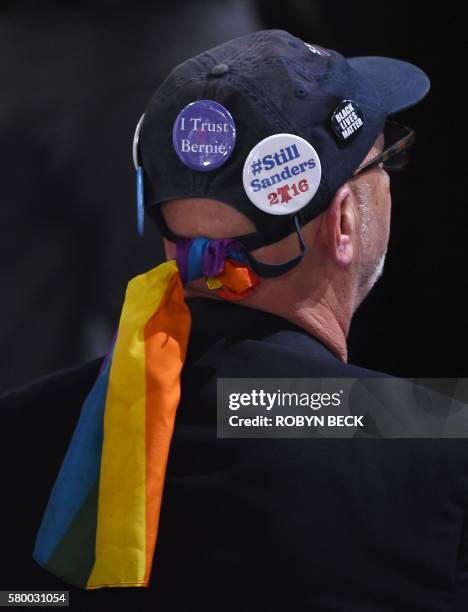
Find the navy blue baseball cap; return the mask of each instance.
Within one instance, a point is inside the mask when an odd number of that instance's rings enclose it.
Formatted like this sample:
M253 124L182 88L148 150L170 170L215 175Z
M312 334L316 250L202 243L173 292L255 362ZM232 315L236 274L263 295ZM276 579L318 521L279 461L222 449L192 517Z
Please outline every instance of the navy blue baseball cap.
M262 276L275 276L298 264L305 249L299 228L328 208L336 190L348 180L367 155L389 116L415 105L430 90L430 79L419 67L401 60L383 57L345 57L333 50L306 42L283 30L263 30L231 40L191 58L174 68L154 94L145 111L139 131L138 158L143 171L145 209L165 237L173 241L177 239L167 226L161 213L160 205L172 199L203 197L221 201L243 213L255 224L256 232L236 237L249 251L275 242L297 230L302 254L284 265L263 265L252 258L253 267ZM245 187L245 165L249 155L261 143L268 143L270 137L282 134L310 145L320 169L312 198L299 209L289 213L273 214L254 204ZM190 109L200 109L211 102L211 112L219 111L226 122L216 124L226 131L219 142L223 155L211 156L217 161L210 167L200 166L177 146L176 131ZM276 154L278 164L293 158L294 147L282 146L282 159ZM304 170L306 163L291 168Z

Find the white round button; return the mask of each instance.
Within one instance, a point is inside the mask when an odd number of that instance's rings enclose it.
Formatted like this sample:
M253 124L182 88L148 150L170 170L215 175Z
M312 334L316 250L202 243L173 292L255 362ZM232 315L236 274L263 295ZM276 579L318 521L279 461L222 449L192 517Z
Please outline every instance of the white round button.
M243 170L243 184L247 195L254 205L265 212L276 215L282 215L294 213L308 204L318 190L321 178L321 167L320 160L316 151L312 145L304 139L296 135L285 133L268 136L253 147L246 159Z

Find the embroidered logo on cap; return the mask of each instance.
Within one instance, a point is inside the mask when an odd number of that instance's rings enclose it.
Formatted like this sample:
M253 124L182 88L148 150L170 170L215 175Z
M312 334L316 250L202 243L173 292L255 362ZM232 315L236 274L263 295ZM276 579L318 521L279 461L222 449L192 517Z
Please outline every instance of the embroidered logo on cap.
M293 213L304 207L314 196L319 186L321 178L321 167L320 160L316 151L311 144L304 139L296 135L286 133L269 136L258 143L250 152L246 159L243 170L243 184L247 195L254 205L265 212L276 215L283 215Z
M236 139L236 130L233 118L227 109L216 101L208 100L197 100L184 107L175 120L173 128L173 145L176 153L181 161L191 169L204 172L216 169L226 162L230 156L234 147Z
M363 120L363 116L357 103L351 100L342 100L336 108L331 117L332 125L335 135L343 142L350 141L362 128L364 124Z
M321 47L307 43L304 43L307 48L313 53L320 56L326 56L328 57L332 55L326 50Z

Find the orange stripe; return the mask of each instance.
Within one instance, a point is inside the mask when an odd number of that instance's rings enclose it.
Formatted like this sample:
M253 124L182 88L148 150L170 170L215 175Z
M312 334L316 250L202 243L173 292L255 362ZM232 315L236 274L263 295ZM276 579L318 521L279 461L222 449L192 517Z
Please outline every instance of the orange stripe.
M243 299L248 296L259 283L259 279L251 269L246 265L236 260L225 259L223 272L215 278L222 282L223 286L217 292L217 294L227 300L238 301Z
M145 326L144 335L145 339L146 401L146 566L144 583L149 582L157 536L167 461L176 413L180 398L180 374L185 360L191 324L191 314L185 302L182 284L178 271L170 280L159 308Z

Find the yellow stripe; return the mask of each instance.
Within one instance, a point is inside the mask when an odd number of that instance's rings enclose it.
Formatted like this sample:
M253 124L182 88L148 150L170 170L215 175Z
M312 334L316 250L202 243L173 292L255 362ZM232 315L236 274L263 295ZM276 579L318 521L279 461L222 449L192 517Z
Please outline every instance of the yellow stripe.
M146 493L145 472L146 455L145 440L145 347L144 328L146 323L158 308L169 280L178 270L175 260L171 260L131 280L128 284L112 361L104 417L104 435L100 478L96 541L96 561L88 581L87 588L98 588L102 586L142 586L145 574L146 521L145 512Z

